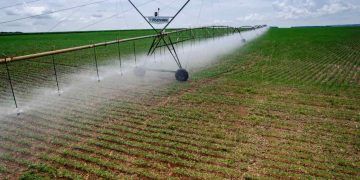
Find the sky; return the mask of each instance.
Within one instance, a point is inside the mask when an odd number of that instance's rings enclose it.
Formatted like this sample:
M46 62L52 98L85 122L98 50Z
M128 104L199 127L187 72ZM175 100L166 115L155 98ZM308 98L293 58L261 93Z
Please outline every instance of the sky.
M247 0L192 0L184 10L169 27L193 27L209 25L224 25L237 26L264 24L281 27L302 26L334 25L339 24L360 24L360 0ZM144 21L127 0L14 0L0 0L0 31L43 32L72 31L102 30L125 29L136 29L149 28L148 24ZM160 15L165 16L173 16L187 0L132 0L146 16L151 16L160 7ZM51 12L83 5L93 3L93 4L54 13ZM31 16L36 17L19 20L15 19L25 18Z

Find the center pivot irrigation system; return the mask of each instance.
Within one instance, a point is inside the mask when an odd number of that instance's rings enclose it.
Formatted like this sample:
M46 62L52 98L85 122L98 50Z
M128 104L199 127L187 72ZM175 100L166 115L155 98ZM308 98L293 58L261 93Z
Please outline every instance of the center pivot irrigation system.
M131 4L156 33L157 34L115 40L111 41L74 47L49 51L26 55L13 57L2 54L4 58L0 58L0 64L5 64L6 71L14 102L17 110L17 114L20 115L14 89L11 73L9 67L12 62L24 60L28 62L37 58L46 57L50 57L52 62L35 62L38 63L44 63L51 64L53 67L58 93L61 94L58 78L57 66L64 66L64 65L56 62L56 55L88 49L93 49L93 53L98 80L100 83L100 79L98 67L98 60L96 48L99 47L104 47L117 44L120 64L121 69L122 60L119 46L121 43L134 42L134 47L135 63L136 61L135 41L148 39L152 39L152 42L147 53L148 56L153 55L157 49L164 47L167 49L172 56L179 69L176 71L172 71L158 70L161 72L175 72L175 78L179 81L183 82L188 80L189 76L188 71L184 69L182 65L175 47L175 44L194 39L196 38L196 30L202 30L205 34L205 38L215 37L217 32L225 32L225 34L238 33L241 35L241 31L250 31L266 27L266 25L236 27L224 26L209 26L194 28L190 28L178 29L166 32L167 28L180 13L188 4L190 0L187 1L173 17L160 16L160 9L154 13L154 16L144 16L135 4L130 0L128 0ZM134 72L137 76L144 76L146 72L146 68L135 67ZM152 24L166 24L162 29L156 29ZM183 40L179 40L182 36L181 34L189 35L189 38ZM170 36L178 36L174 42ZM246 41L242 36L242 42Z
M156 33L157 34L153 40L148 52L148 55L152 55L159 46L162 41L174 59L179 68L176 72L175 76L178 81L187 81L189 77L188 71L184 69L183 68L177 52L174 46L174 42L169 35L165 33L166 28L167 28L180 13L186 6L190 1L191 0L187 0L186 2L174 16L175 17L163 17L159 16L159 11L154 13L154 17L145 17L143 14L136 6L131 0L128 0L131 4L136 10L144 19ZM160 24L165 23L167 24L160 30L160 31L155 28L152 24L151 22Z

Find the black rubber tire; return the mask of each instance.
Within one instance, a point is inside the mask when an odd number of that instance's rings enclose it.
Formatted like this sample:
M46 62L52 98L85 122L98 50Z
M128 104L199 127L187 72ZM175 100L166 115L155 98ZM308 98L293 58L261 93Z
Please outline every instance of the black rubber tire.
M144 77L146 74L146 70L144 68L140 67L136 67L135 66L134 71L135 76L140 77Z
M184 69L179 69L178 71L177 69L175 76L176 80L180 81L181 82L186 82L189 78L189 73Z

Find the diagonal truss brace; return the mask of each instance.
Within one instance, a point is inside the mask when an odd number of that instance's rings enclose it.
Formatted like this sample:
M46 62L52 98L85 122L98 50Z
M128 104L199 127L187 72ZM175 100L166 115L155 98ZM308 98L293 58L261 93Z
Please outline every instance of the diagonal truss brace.
M179 58L173 42L170 36L164 33L166 28L168 27L179 14L187 5L190 1L191 0L187 0L186 2L181 8L167 24L159 31L155 28L141 12L131 0L128 0L130 3L135 9L151 27L158 35L155 37L149 49L148 54L148 55L152 55L156 50L159 46L162 41L174 59L180 69L182 68L181 62Z

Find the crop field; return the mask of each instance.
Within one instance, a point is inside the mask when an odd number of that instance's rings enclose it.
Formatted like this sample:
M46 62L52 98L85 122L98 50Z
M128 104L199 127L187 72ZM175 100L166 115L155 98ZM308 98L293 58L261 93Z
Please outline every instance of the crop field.
M53 99L37 102L33 113L16 117L9 115L0 120L0 178L47 179L59 178L78 179L120 179L124 178L147 179L224 179L257 178L300 178L355 179L360 176L360 76L360 28L302 28L282 29L272 28L262 36L220 59L217 63L193 74L190 82L162 84L159 88L151 88L148 84L139 91L125 91L120 93L113 89L106 89L104 94L91 95L91 102L82 102L83 97L90 98L85 93L86 89L80 89L78 94L65 96L61 102ZM40 87L54 87L50 65L28 62L19 62L11 65L16 91L22 99L27 99L27 92ZM74 71L69 66L86 68L91 67L90 52L81 54L73 53L58 57L59 63L68 65L62 69L62 81L66 81L66 75ZM1 83L0 104L12 102L8 83ZM106 64L106 59L116 56L117 50L107 46L101 49L100 62ZM29 52L37 52L48 47L38 47L38 49L19 49L15 46L5 50L10 54L23 54ZM132 45L124 45L123 50L128 56L132 56ZM5 69L1 65L0 76L1 82L6 82ZM137 50L142 53L151 42L145 42ZM88 43L80 37L77 44ZM46 62L50 59L43 58L35 61ZM1 48L10 47L0 43ZM62 44L60 39L57 45Z
M154 34L154 30L121 30L117 31L105 31L83 32L76 32L68 33L70 32L58 33L29 33L25 34L5 35L0 36L0 45L2 52L9 56L16 56L53 50L54 48L59 49L90 44L103 42L110 41L117 39L121 39L142 36ZM207 32L204 30L197 30L193 33L201 33L205 36ZM218 34L225 33L225 30L218 30L214 33ZM189 34L178 34L183 38L189 36ZM177 30L175 29L171 29L167 31Z

